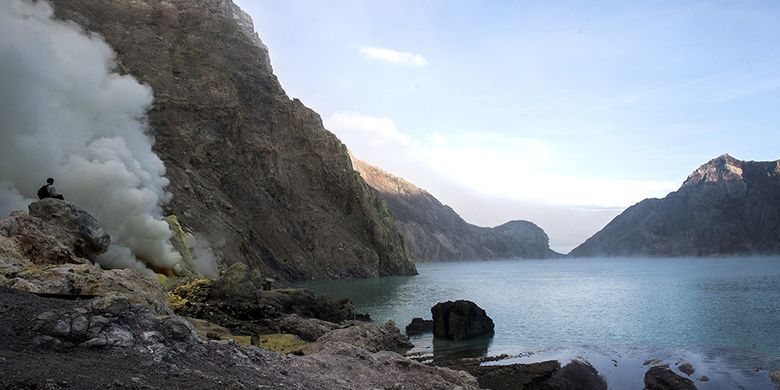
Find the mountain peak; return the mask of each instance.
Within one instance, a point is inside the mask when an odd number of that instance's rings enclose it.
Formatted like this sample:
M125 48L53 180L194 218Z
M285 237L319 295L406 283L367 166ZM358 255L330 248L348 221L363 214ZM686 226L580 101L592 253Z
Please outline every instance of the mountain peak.
M713 159L702 165L689 175L685 182L683 183L683 187L705 183L709 183L733 181L738 181L743 180L743 170L745 162L737 159L727 154L723 154Z

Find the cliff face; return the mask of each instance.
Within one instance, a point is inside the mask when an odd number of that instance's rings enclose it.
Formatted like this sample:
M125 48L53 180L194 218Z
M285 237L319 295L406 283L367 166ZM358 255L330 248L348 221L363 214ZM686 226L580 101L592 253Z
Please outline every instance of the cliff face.
M166 164L173 199L167 207L185 225L205 235L226 263L243 262L261 273L291 279L359 277L416 273L414 265L408 260L397 227L379 197L353 170L345 146L331 133L324 129L319 115L296 100L289 100L272 71L267 49L254 32L251 19L229 0L52 0L56 14L104 37L117 53L118 69L152 86L156 100L149 114L150 130L156 141L154 150Z
M401 230L409 257L417 261L497 259L514 258L546 258L559 256L548 245L549 239L542 229L529 221L512 221L494 228L479 227L466 222L451 208L443 204L426 191L402 179L357 159L352 156L353 165L371 187L378 191L395 217Z
M737 254L757 254L780 253L780 161L764 162L740 161L728 155L723 155L704 164L690 175L678 191L671 193L663 199L647 199L629 208L618 216L599 232L571 252L572 256L637 256L641 255L660 256L695 256Z

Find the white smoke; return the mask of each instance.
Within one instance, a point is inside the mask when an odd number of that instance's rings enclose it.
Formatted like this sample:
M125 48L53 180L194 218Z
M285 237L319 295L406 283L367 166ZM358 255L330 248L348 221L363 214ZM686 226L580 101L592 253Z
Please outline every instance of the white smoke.
M187 244L192 253L195 263L196 269L200 275L215 279L219 277L219 272L217 258L208 240L205 236L188 233L186 234Z
M181 257L168 242L171 234L167 224L160 220L162 204L171 196L163 190L168 184L163 163L152 150L152 140L146 133L146 112L153 100L152 90L130 76L114 73L115 61L114 53L101 37L83 32L76 24L54 20L52 8L43 1L2 0L0 11L0 162L0 218L12 210L26 207L36 196L37 189L50 177L55 177L57 190L72 202L94 214L113 239L111 249L97 260L105 267L142 267L137 258L154 267L173 268Z

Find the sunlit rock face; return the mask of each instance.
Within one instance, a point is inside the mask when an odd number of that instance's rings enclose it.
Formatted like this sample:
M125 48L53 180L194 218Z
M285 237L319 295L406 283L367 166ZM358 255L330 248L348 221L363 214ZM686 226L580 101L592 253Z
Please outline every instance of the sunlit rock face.
M130 74L154 90L154 104L149 113L150 132L155 138L154 150L165 163L173 197L165 212L177 216L181 224L204 235L212 245L217 258L226 263L243 262L258 273L288 279L360 277L416 273L414 265L408 260L395 222L373 190L353 170L345 147L333 134L324 129L319 115L285 94L271 68L268 51L252 28L251 19L229 0L116 1L108 0L53 0L56 16L76 23L91 32L99 33L116 52L119 71Z
M740 161L726 154L707 162L692 173L678 190L661 199L647 199L629 208L613 220L602 230L571 252L575 256L596 256L600 255L619 256L695 256L741 254L767 254L780 253L780 160L767 162Z
M445 205L426 191L405 180L366 163L352 156L353 165L371 187L377 190L381 196L387 203L400 228L409 257L416 261L469 260L479 260L521 258L535 258L540 259L560 256L549 248L549 239L545 232L533 223L526 221L511 221L494 228L479 227L466 222L451 208Z

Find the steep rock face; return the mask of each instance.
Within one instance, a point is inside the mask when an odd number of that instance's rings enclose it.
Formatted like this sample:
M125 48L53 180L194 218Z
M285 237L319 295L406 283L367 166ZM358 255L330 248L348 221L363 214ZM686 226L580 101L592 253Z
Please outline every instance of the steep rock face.
M345 146L322 126L321 117L297 100L289 100L272 71L268 51L254 31L250 17L229 0L97 0L52 0L58 18L74 21L89 31L99 33L116 51L119 70L130 74L154 88L155 102L149 114L151 132L156 141L154 149L166 164L173 199L167 208L185 225L207 236L218 255L227 263L243 262L264 274L289 279L364 277L417 272L406 256L400 234L380 199L353 170Z
M409 257L416 261L495 259L514 258L543 258L558 257L556 253L549 248L549 239L542 229L529 221L511 221L494 228L479 227L466 222L449 206L444 205L429 193L405 180L366 163L352 156L352 164L369 185L377 190L398 222Z
M704 164L691 174L678 191L671 193L662 199L647 199L629 208L619 215L602 230L571 252L572 256L596 256L600 255L619 256L702 256L711 255L780 253L780 161L764 162L740 161L728 155L723 155Z

